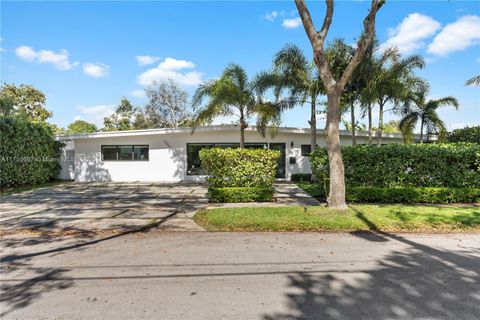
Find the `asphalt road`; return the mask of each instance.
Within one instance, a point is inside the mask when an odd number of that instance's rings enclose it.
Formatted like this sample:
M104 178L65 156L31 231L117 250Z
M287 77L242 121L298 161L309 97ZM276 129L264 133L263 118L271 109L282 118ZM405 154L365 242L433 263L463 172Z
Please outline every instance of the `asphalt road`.
M153 232L87 239L31 238L11 237L2 239L1 276L1 319L480 319L480 235L398 235L294 233L166 233Z

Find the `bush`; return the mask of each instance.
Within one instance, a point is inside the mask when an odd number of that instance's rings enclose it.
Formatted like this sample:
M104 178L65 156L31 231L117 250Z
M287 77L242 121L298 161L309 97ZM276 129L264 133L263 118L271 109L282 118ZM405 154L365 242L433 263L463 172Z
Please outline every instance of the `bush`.
M274 192L274 188L260 187L228 187L224 188L209 188L210 202L234 203L241 202L262 202L271 201L273 197Z
M476 203L480 202L480 188L446 188L424 187L389 188L372 187L351 187L347 189L347 201L354 202L372 202L395 203L438 203L436 204L465 202L470 203Z
M291 181L311 181L311 174L298 173L296 174L292 174L291 177Z
M280 155L279 151L259 149L253 149L229 148L225 149L217 148L203 149L199 153L202 166L205 170L208 176L207 181L210 188L241 187L264 187L268 188L272 186L275 180L275 172L277 165L277 160Z
M346 146L342 147L343 159L345 167L346 188L359 186L370 187L433 187L456 188L480 188L480 144L420 144L410 145L390 144L381 146L369 145ZM316 148L312 154L311 159L312 171L321 182L328 178L328 159L326 149Z
M467 127L460 129L456 129L452 131L452 132L448 134L447 139L448 142L457 143L461 142L468 143L480 143L480 126L476 126L472 127Z
M0 119L0 153L1 157L0 162L1 166L0 175L0 187L3 189L23 185L29 185L45 183L54 178L58 173L60 166L58 161L59 153L64 144L55 140L51 128L45 123L38 123L30 121L20 117L8 117L2 116Z

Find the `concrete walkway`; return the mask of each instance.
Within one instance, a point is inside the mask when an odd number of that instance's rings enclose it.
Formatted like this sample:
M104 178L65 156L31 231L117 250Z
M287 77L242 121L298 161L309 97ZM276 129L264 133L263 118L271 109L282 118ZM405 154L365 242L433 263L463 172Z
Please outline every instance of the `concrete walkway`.
M138 183L67 183L55 186L17 194L2 196L0 207L0 234L7 234L16 233L23 231L68 233L77 233L86 234L99 231L122 232L143 229L151 229L167 231L205 231L199 226L191 219L199 209L208 207L229 206L253 206L318 205L319 203L294 184L286 183L275 183L275 202L269 203L230 204L212 205L208 203L206 185L195 183Z
M357 319L361 320L408 319L451 319L478 320L480 312L480 235L432 235L282 233L140 233L88 239L48 237L38 238L4 238L2 244L0 300L0 319L156 319L175 320L260 319L264 320L317 319Z

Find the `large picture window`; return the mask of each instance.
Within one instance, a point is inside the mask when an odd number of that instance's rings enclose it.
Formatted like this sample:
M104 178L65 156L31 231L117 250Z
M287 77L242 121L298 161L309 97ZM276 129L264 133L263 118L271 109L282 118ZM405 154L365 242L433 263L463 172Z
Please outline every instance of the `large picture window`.
M204 148L211 148L215 147L220 148L237 148L240 146L239 143L187 143L187 175L201 175L205 174L201 166L201 162L199 156L199 152ZM268 148L267 143L246 143L244 148L257 148L264 149Z
M102 145L101 148L102 160L105 161L149 161L149 145Z

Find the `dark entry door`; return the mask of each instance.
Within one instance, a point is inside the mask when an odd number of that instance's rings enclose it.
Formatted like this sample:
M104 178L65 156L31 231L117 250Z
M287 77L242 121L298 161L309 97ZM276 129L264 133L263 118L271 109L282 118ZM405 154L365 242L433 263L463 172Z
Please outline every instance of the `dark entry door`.
M268 147L272 150L276 150L280 151L281 154L279 160L278 158L278 163L276 171L276 178L285 178L286 172L286 153L285 155L286 144L284 143L270 143Z

